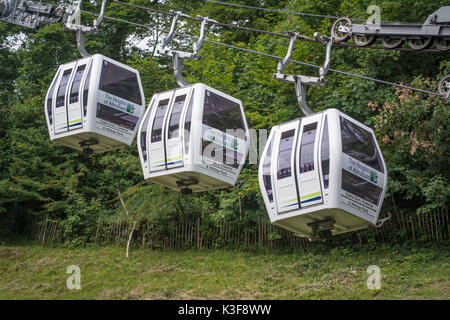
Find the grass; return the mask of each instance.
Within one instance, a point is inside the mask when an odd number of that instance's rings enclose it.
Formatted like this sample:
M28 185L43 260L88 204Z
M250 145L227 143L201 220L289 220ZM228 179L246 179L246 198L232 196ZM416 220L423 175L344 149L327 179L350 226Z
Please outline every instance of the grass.
M450 299L450 247L413 248L395 247L384 247L373 250L369 246L358 249L340 248L321 250L309 250L294 252L254 252L233 250L205 251L197 250L175 251L158 251L147 249L132 249L130 259L124 259L124 247L93 247L81 249L55 248L29 244L25 245L0 245L0 299L446 299ZM381 290L369 290L366 285L367 269L371 264L381 267ZM70 265L78 265L81 270L81 290L69 290L65 283L70 274L65 273Z

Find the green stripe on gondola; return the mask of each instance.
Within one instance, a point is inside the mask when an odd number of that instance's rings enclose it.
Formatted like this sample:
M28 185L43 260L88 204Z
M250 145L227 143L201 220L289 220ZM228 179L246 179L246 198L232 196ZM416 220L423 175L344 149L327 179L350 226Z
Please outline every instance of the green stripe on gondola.
M314 193L301 197L301 201L302 200L310 198L317 196L320 196L321 194L321 192L318 192ZM283 202L282 203L282 204L291 202L296 201L297 201L297 198L295 198L293 199L287 200Z
M70 121L69 124L76 123L77 122L81 122L82 121L81 117L80 119Z
M314 193L301 197L301 201L302 200L310 198L317 196L320 196L321 194L321 192L318 192Z
M77 122L81 122L82 121L81 117L80 119L73 120L69 122L69 124L76 123ZM66 125L67 123L68 122L64 122L64 123L59 124L59 126Z
M168 159L167 160L167 162L174 161L174 160L178 160L182 159L182 156L179 156L179 157ZM166 160L163 160L154 162L155 163L161 163L166 161Z

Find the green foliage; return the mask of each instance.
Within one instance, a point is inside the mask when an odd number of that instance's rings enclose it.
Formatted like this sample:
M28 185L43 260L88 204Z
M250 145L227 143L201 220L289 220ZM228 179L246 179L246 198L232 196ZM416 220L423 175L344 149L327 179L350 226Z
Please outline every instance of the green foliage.
M222 221L237 223L242 230L254 229L255 217L266 214L260 194L257 176L257 166L246 164L240 178L246 179L240 189L213 191L186 198L170 190L143 181L135 143L132 147L89 157L49 141L43 109L44 98L58 65L79 58L74 33L57 24L46 26L35 33L0 22L0 220L7 215L21 217L27 213L41 214L60 222L71 246L83 245L92 239L97 218L138 220L140 224L178 217L194 221L201 215L212 227ZM309 89L308 102L313 109L319 111L335 107L374 128L388 166L389 190L385 203L385 210L395 209L412 212L424 212L449 204L449 103L438 97L420 95L360 79L332 73L327 76L329 86ZM242 100L249 126L256 129L269 129L274 125L301 116L292 85L275 81L271 76L275 71L277 61L264 56L256 55L204 42L199 61L186 61L184 73L188 82L203 82ZM147 104L155 93L175 88L172 61L167 58L152 56L156 45L170 25L171 18L109 2L105 15L158 28L157 32L108 19L102 23L99 34L87 36L86 49L92 53L101 53L133 66L140 71ZM417 53L335 47L332 54L332 68L395 82L410 83L419 88L436 90L436 80L450 72L450 61L445 53ZM296 31L309 36L317 31L328 35L333 20L236 8L205 2L133 0L134 3L163 10L176 9L192 15L208 16L218 21L277 32ZM382 20L423 22L430 13L446 3L442 0L425 1L285 0L251 0L244 4L326 15L367 18L366 6L374 3L381 7ZM208 28L208 39L281 56L286 54L288 39L215 26ZM320 65L325 58L325 48L317 43L297 42L292 59ZM318 69L289 64L286 72L317 75ZM178 30L198 37L198 22L187 21ZM176 37L176 47L190 50L193 40ZM100 3L85 2L82 7L87 11L98 12ZM122 194L129 213L127 217L117 192ZM91 24L93 17L83 13L83 21ZM145 39L148 49L136 46ZM24 219L14 219L19 229ZM275 233L271 236L275 239L280 235Z

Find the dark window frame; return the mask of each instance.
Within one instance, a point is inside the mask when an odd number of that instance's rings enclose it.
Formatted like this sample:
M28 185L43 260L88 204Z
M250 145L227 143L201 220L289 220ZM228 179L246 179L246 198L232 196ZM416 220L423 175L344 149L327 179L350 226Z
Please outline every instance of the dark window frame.
M314 151L316 138L317 134L318 122L314 122L306 125L304 125L300 143L299 166L300 170L300 174L310 172L315 170L314 158ZM305 139L310 138L308 135L312 135L312 143L310 140L307 144Z
M182 114L187 98L187 94L183 94L175 97L175 100L173 104L172 109L170 113L168 124L168 130L167 137L168 139L172 139L180 137ZM174 111L179 111L177 112Z
M277 180L281 180L292 176L293 172L292 163L292 156L294 145L295 135L296 129L291 129L281 133L278 153L277 170ZM287 167L279 167L285 163L289 163ZM289 154L286 158L282 159L285 154ZM288 144L283 145L283 139ZM291 140L285 140L291 138ZM286 147L283 150L282 147Z
M80 90L83 77L84 73L86 69L86 64L82 64L84 65L77 66L74 77L71 84L71 88L69 94L69 104L77 103L79 100ZM81 74L80 73L81 70Z
M154 143L163 141L163 135L164 121L166 113L171 101L171 98L166 98L168 99L160 100L158 103L157 107L153 121L151 131L151 143ZM160 110L164 110L162 112L162 116L158 117L158 113ZM155 124L159 125L157 129L155 129ZM160 123L159 121L160 118Z
M72 74L73 68L69 68L71 69L66 69L63 73L59 82L58 88L57 92L56 103L55 107L58 108L63 107L67 104L65 103L67 87L69 85L70 79ZM64 82L67 78L67 81L63 83ZM61 92L62 90L63 88L63 92Z

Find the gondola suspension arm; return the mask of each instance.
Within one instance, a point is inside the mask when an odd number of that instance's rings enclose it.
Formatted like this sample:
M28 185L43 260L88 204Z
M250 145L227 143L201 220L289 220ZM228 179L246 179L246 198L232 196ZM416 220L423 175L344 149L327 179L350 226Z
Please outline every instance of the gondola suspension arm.
M282 73L287 66L291 59L293 48L298 37L297 33L289 32L291 38L287 53L284 59L278 63L277 72L273 76L276 80L287 82L294 83L298 102L301 110L305 115L310 115L314 113L310 108L306 100L307 86L312 85L319 85L323 86L327 84L325 76L328 72L330 67L332 39L326 36L322 36L318 33L314 34L315 39L326 46L326 56L324 64L319 69L319 77L315 77L300 75L291 75Z
M103 20L106 2L106 0L102 0L101 10L100 14L97 19L95 19L93 23L93 27L85 26L81 24L81 10L82 0L80 0L76 6L72 6L69 10L69 16L65 25L69 29L76 31L77 43L77 47L82 57L86 58L87 57L92 56L85 50L85 42L87 33L98 33L98 28L102 21Z
M173 58L174 72L175 78L180 87L185 87L191 85L186 81L185 81L182 75L183 68L184 64L184 59L200 60L198 52L201 48L205 39L205 28L208 21L215 21L205 17L198 16L196 17L202 19L200 30L200 35L198 41L193 44L193 53L188 52L173 50L166 48L171 41L175 33L177 20L185 15L180 12L175 12L174 18L173 18L170 30L166 37L164 37L158 45L156 52L160 55L171 57Z

